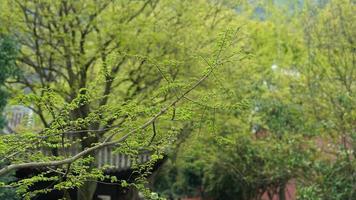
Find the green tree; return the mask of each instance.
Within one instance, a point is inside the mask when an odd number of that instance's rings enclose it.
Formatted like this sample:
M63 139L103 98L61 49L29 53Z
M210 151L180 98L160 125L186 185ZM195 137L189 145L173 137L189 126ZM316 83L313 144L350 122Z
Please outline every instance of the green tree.
M227 45L226 38L222 37L218 47L214 46L217 35L229 25L236 25L233 13L220 4L202 0L193 2L172 0L166 1L149 0L145 1L113 1L109 0L99 1L54 1L5 1L2 7L2 20L6 25L5 32L16 32L16 38L22 47L16 63L24 72L12 89L14 94L19 94L17 100L33 109L42 123L39 134L25 132L21 135L2 137L1 154L14 164L2 168L1 174L26 167L54 167L58 175L49 177L47 175L52 169L32 178L21 180L18 184L20 192L26 192L31 184L40 181L55 181L53 188L65 190L79 186L78 199L91 199L96 187L96 180L105 178L101 170L98 170L91 158L95 157L95 150L111 145L118 144L118 152L130 153L134 158L142 149L157 152L156 156L152 155L152 163L161 157L164 145L168 145L180 129L180 125L172 125L174 121L186 120L189 115L189 106L171 111L189 93L204 81L216 67L222 65L222 48ZM60 154L71 145L81 147L81 152L73 156ZM166 117L160 122L161 126L155 127L159 117L169 112L177 113L174 118ZM41 147L51 149L53 155L47 156L40 152L32 153ZM72 142L65 137L69 134L74 134L78 139ZM28 88L32 93L26 96L22 94L23 88ZM10 149L9 145L24 147L20 149ZM130 147L119 145L124 142ZM44 190L38 192L48 192Z
M163 180L169 183L168 188L158 182L157 189L165 193L177 196L194 195L199 193L219 199L259 199L264 192L271 194L277 193L281 199L285 198L283 189L288 181L292 179L297 180L299 199L353 199L355 194L354 181L355 165L354 156L355 122L354 107L355 79L354 46L355 31L353 20L354 4L350 1L331 1L321 5L311 1L299 6L298 12L293 12L270 3L258 5L260 12L264 14L263 19L255 17L254 7L247 9L247 14L246 29L250 40L249 49L253 57L246 68L242 67L236 69L230 66L228 73L220 74L225 91L236 91L237 95L230 99L226 98L220 99L211 97L202 108L202 114L199 127L203 128L198 132L194 131L192 135L173 156L161 176ZM213 105L229 105L238 99L248 101L247 108L232 107L227 111ZM215 116L203 111L213 108ZM227 74L232 75L235 80L228 79ZM240 9L240 15L246 14Z
M5 88L5 83L8 78L15 75L17 70L16 69L15 63L16 57L18 53L18 48L15 43L13 39L7 36L2 35L0 38L0 71L0 113L3 113L5 107L7 103L8 95L9 97L8 93ZM4 126L5 120L1 114L0 119L0 128L2 129Z
M356 35L354 22L355 18L354 14L356 7L352 1L340 0L339 1L333 0L324 5L322 9L313 7L307 7L305 13L304 20L302 20L305 42L307 49L307 59L300 71L304 74L305 80L302 87L307 88L305 98L307 110L318 128L319 134L324 142L326 152L323 156L324 160L320 160L316 163L315 170L316 176L307 182L306 187L301 190L301 198L307 197L305 195L312 194L309 199L353 199L356 197L355 186L355 132L356 128L354 123L356 118L355 112L356 98L355 93L356 85L354 81L356 77L355 70L355 39Z
M9 95L5 87L5 83L7 79L16 74L16 69L15 62L18 51L15 41L11 37L0 35L0 131L0 135L3 129L6 122L3 113L5 106L6 106ZM11 188L0 188L0 198L5 199L14 200L20 198L16 194L15 190ZM0 179L0 180L8 183L15 180L13 176L7 176ZM5 165L1 160L0 166Z

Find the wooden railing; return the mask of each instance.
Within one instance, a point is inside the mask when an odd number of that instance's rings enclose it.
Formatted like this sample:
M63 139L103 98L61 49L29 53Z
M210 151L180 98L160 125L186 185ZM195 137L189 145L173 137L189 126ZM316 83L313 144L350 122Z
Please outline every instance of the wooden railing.
M104 147L104 148L98 151L96 155L96 159L98 167L100 168L106 165L107 166L109 171L113 170L115 171L119 171L129 169L131 166L131 160L129 156L124 154L112 153L112 147ZM150 153L149 152L145 152L138 155L138 163L143 163L149 161L150 157Z
M130 168L132 164L132 158L127 155L113 152L114 148L109 146L102 148L96 152L96 163L99 168L106 167L108 171L119 171L126 170ZM23 106L8 106L5 111L5 116L7 124L3 132L7 134L11 134L19 125L34 126L33 114L32 110ZM79 146L74 145L67 149L64 153L68 155L74 155L79 154L80 150ZM144 152L138 155L138 163L142 163L147 162L150 158L150 152ZM43 148L42 152L49 157L52 153L49 149L45 150Z
M127 155L120 153L114 152L114 148L109 146L107 146L97 151L95 155L96 164L98 168L103 168L105 167L107 171L121 171L125 170L130 169L133 159L137 159L138 164L139 163L144 163L148 161L149 161L151 153L147 152L143 152L139 154L136 158L133 158L128 155ZM75 148L71 147L73 148L68 149L64 152L66 155L71 156L78 154L81 150L79 148ZM49 156L53 155L51 151L42 149L43 150L41 150L44 155ZM62 155L64 153L62 152L58 154Z
M29 108L23 106L17 105L12 105L14 106L9 106L5 108L4 116L5 116L6 123L5 127L2 132L7 134L10 133L14 132L14 130L21 125L23 125L27 127L33 126L34 122L33 111Z

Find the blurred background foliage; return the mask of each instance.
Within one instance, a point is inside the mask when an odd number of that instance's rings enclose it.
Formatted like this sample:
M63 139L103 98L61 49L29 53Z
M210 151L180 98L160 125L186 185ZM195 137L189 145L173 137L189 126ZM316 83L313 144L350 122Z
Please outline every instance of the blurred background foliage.
M298 199L356 199L355 174L355 119L356 91L355 38L355 2L344 0L334 1L258 1L242 4L237 7L240 19L244 20L244 33L248 41L251 57L248 61L248 66L232 64L229 70L235 70L223 75L216 75L222 88L236 95L230 99L209 100L216 105L231 105L237 103L241 106L222 111L220 106L212 108L201 106L202 110L195 123L198 128L192 129L189 138L183 138L184 144L174 148L154 183L154 189L171 198L194 196L217 199L260 199L263 194L274 193L281 199L285 199L284 190L288 182L296 182Z

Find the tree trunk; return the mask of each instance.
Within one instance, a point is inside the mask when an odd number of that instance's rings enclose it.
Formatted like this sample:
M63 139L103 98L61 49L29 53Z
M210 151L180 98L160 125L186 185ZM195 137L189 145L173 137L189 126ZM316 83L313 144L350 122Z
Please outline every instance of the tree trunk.
M118 199L127 200L140 200L139 193L136 188L132 187L129 187L125 196L121 198Z
M70 194L68 190L64 190L64 195L63 196L65 200L71 200L71 198Z
M97 182L94 180L86 180L83 185L78 188L77 195L77 200L92 200L94 196L97 186ZM91 147L95 142L96 144L99 140L100 139L96 136L91 136L90 137L89 132L85 131L85 132L80 133L81 143L81 150ZM72 111L72 118L75 120L79 118L84 118L88 116L90 112L89 104L85 104ZM90 125L84 129L91 129L95 130L99 128L99 125L100 124L97 123ZM95 160L91 162L88 170L90 171L96 164L95 165ZM91 154L84 157L91 156L95 158L95 153L91 153ZM86 91L79 92L84 95Z
M97 183L94 181L86 181L82 186L78 188L77 195L77 200L92 200L97 187Z
M286 190L286 183L283 183L279 188L279 200L285 200L286 198L286 194L285 196Z

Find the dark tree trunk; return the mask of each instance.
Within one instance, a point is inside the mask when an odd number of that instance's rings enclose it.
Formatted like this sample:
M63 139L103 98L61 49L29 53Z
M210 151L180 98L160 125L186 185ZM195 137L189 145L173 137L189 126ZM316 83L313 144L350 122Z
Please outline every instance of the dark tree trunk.
M97 183L94 181L86 181L79 189L78 187L77 196L77 200L92 200L97 187Z
M286 194L285 196L286 192L286 183L284 183L280 186L279 191L279 200L286 200Z

